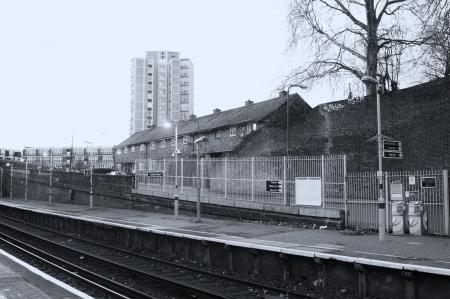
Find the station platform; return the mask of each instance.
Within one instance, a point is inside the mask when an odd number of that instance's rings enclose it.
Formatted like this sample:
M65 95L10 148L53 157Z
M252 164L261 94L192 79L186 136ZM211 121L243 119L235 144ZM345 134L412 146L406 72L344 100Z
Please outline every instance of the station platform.
M59 298L63 299L80 298L93 298L86 294L46 274L34 267L0 249L0 298L17 299L29 298L38 299L50 299Z
M388 235L386 241L378 241L378 234L352 234L344 231L323 229L304 229L285 226L217 219L203 218L201 223L195 223L194 218L180 215L176 220L173 215L134 210L97 207L89 210L89 206L54 203L50 206L45 201L26 200L19 198L8 199L2 198L0 204L41 213L57 215L72 218L136 229L154 233L223 243L228 245L244 247L309 257L315 257L365 265L450 276L450 238L446 237L426 236L396 236Z

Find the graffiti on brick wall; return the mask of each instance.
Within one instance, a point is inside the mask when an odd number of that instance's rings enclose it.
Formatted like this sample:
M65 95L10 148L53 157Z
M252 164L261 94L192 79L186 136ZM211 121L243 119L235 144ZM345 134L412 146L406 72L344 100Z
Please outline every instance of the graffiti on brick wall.
M366 100L362 97L356 97L352 99L348 99L347 101L349 105L350 104L352 105L364 102Z
M343 108L345 107L345 106L339 103L340 104L328 104L324 105L324 109L328 112L334 111L338 111Z

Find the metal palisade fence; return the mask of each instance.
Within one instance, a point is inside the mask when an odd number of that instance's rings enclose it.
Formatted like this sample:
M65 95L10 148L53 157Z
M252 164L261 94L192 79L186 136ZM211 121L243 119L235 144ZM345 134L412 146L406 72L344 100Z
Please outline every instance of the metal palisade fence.
M392 228L392 203L396 201L403 201L407 204L411 201L421 201L427 218L427 229L428 233L437 234L449 234L449 211L448 170L418 170L416 171L401 171L385 172L385 187L386 209L387 229ZM378 190L378 184L376 172L366 172L362 173L350 173L347 177L347 196L348 226L358 227L368 229L376 229L378 226L378 210L377 206ZM433 182L427 185L427 181Z
M292 205L297 203L295 188L298 178L306 178L317 179L320 183L320 191L324 199L322 208L345 208L345 189L346 159L345 155L329 156L281 157L242 157L204 158L199 161L199 173L197 173L197 160L182 158L177 161L178 165L175 167L175 159L154 160L150 159L136 161L137 166L136 189L148 191L153 194L161 194L167 196L172 196L176 193L187 199L195 198L197 190L196 185L198 176L200 180L200 190L202 198L211 198L247 201L281 205ZM279 188L270 193L267 188L270 183L276 184ZM176 176L178 181L175 185ZM175 176L175 168L177 172Z

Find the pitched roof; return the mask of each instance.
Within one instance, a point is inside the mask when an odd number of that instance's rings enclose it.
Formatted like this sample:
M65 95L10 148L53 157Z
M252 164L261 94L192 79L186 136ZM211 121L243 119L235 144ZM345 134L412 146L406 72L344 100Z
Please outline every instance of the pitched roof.
M282 106L286 101L286 97L279 97L220 112L199 117L193 120L182 121L178 123L178 136L194 134L197 132L203 132L221 128L245 123L261 121ZM163 127L157 127L155 126L150 129L138 132L132 135L118 145L115 146L115 148L131 145L141 144L152 140L156 140L174 137L174 130ZM295 96L294 94L289 97Z

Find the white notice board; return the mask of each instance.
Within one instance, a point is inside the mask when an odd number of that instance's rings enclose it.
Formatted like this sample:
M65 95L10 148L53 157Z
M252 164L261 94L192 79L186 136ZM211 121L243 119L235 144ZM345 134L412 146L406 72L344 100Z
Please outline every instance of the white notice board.
M321 177L295 177L295 203L299 205L322 206L322 186Z

